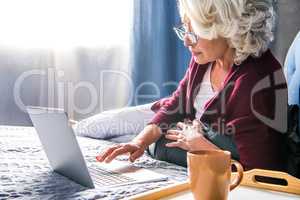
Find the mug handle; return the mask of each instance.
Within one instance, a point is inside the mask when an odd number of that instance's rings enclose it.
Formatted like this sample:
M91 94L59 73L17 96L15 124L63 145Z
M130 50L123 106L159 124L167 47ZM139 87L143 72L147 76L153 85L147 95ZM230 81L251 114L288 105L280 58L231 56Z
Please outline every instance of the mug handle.
M244 171L242 166L238 161L232 160L231 161L231 165L235 165L236 169L237 169L237 173L238 173L236 177L232 182L230 186L230 191L237 187L241 182L243 177L243 173Z

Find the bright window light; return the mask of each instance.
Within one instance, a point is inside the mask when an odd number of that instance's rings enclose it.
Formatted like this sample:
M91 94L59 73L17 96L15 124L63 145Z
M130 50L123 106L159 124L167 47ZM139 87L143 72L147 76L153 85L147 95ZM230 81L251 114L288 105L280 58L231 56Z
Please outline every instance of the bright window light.
M47 47L55 48L79 46L87 46L120 45L128 44L132 11L132 0L0 0L0 45L7 45L21 47L36 47L40 48Z

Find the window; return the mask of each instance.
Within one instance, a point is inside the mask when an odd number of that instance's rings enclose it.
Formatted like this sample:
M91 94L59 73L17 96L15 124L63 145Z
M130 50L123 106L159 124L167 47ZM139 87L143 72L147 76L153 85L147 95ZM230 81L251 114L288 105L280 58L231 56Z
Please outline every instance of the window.
M131 19L131 0L78 0L74 1L68 0L26 0L22 1L16 0L5 0L0 2L0 18L1 30L0 45L12 45L18 47L58 47L87 46L110 45L117 45L128 44L130 23Z

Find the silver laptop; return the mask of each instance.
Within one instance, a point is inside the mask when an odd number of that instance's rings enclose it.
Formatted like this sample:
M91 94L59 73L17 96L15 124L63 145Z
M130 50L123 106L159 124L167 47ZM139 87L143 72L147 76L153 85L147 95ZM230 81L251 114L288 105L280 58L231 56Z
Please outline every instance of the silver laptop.
M107 186L107 187L125 185L136 183L142 183L166 180L167 177L149 170L135 167L131 163L124 161L117 161L115 160L108 164L98 162L94 162L86 164L72 128L69 124L67 114L62 109L39 107L35 107L29 106L27 110L41 142L50 164L53 170L58 173L86 187L93 188L100 186L100 187Z

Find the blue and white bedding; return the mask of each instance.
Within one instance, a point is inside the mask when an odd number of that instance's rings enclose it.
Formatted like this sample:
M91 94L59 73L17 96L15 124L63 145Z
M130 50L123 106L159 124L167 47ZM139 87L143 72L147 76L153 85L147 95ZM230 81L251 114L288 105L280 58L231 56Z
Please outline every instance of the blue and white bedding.
M177 181L181 181L185 180L187 176L185 168L161 161L154 160L147 155L145 155L135 162L134 165L150 169L159 173L162 173L170 178L166 181L132 185L113 188L91 189L86 188L52 171L45 155L43 151L37 135L33 127L16 127L0 126L0 199L90 199L119 199L129 197L129 196L171 184ZM82 137L77 137L85 158L87 162L95 162L95 156L112 142ZM120 160L128 159L125 157L119 157Z

